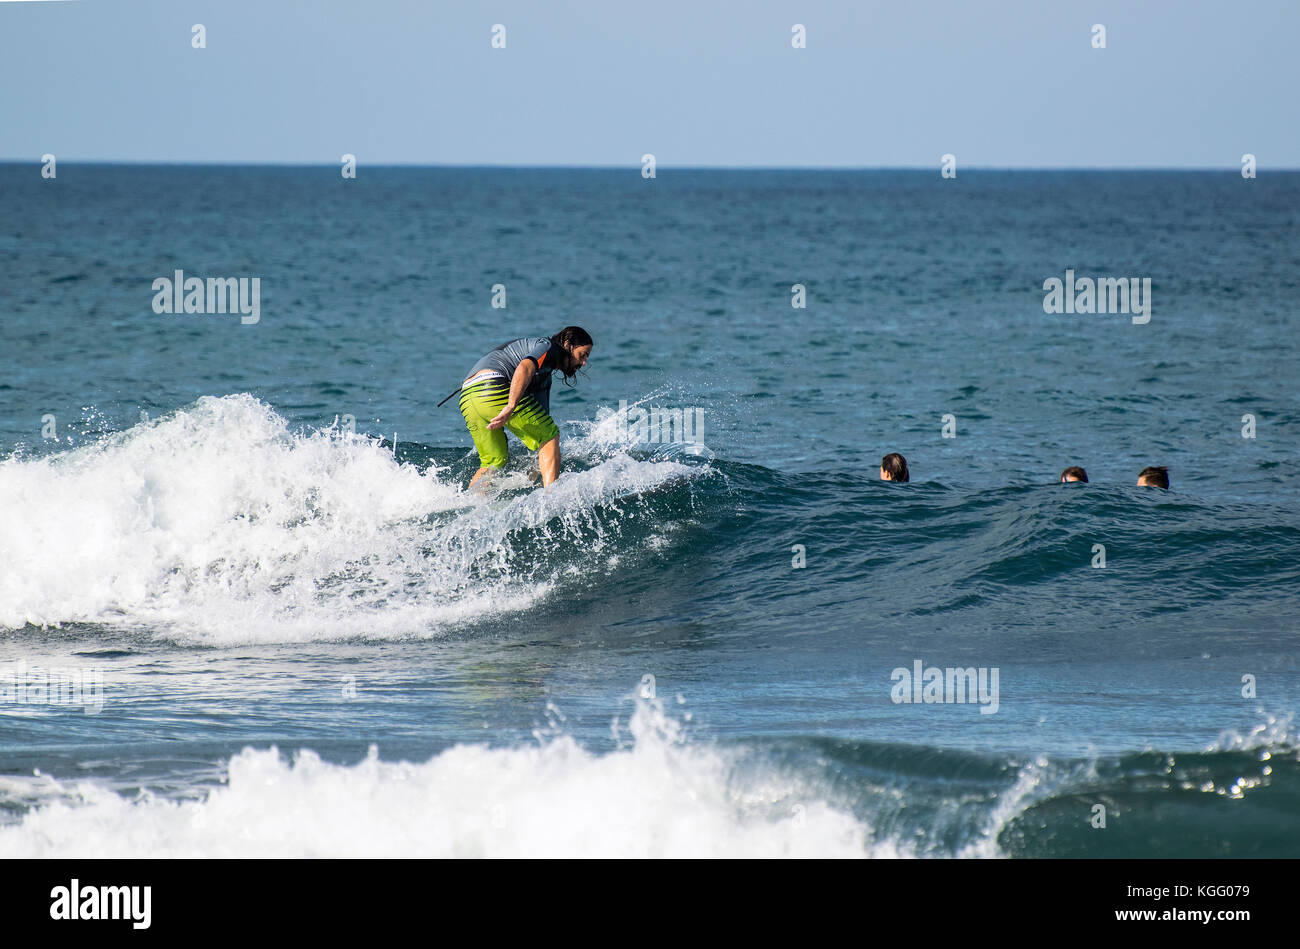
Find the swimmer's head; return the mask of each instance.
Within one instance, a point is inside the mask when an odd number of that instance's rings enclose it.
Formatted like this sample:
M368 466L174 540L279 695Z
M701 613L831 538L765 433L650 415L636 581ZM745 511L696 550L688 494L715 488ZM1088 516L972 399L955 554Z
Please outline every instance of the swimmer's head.
M909 474L906 459L899 453L889 453L882 458L880 473L881 481L909 482Z
M1168 489L1169 485L1167 468L1163 466L1149 466L1141 471L1137 482L1137 486L1151 486Z
M1088 478L1086 472L1082 467L1072 466L1067 468L1061 473L1060 482L1079 482L1088 483Z

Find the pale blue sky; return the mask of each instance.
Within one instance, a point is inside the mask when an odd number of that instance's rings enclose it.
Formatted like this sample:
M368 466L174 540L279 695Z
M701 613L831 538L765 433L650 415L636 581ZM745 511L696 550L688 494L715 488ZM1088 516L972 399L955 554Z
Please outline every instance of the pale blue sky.
M362 163L636 166L647 151L664 166L936 167L945 152L956 153L960 167L1239 167L1243 151L1256 154L1261 170L1300 167L1300 0L1004 0L1000 2L829 0L650 2L416 2L412 0L82 0L78 2L0 2L0 159L36 162L47 151L61 160L336 163L348 151ZM207 27L207 49L191 49L189 28L197 22ZM507 49L489 46L493 23L507 26ZM1091 48L1093 23L1106 25L1108 49ZM790 28L806 25L808 48L791 49Z

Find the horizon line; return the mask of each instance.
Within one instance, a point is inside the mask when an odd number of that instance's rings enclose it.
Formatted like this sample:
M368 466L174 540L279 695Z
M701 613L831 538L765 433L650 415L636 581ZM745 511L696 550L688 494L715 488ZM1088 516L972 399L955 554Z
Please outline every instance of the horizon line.
M1086 165L972 165L958 168L958 173L974 171L1077 172L1230 172L1240 174L1241 164L1217 165L1120 165L1108 166ZM509 170L558 170L639 171L642 166L636 162L624 164L580 164L472 163L382 161L357 163L360 168L419 168ZM224 167L274 168L320 168L339 169L341 162L181 160L158 159L135 160L113 159L59 159L58 164L74 165ZM939 171L940 164L928 165L666 165L657 162L655 167L679 171ZM42 165L41 159L0 158L0 165ZM1268 167L1262 169L1257 165L1257 172L1298 172L1300 166Z

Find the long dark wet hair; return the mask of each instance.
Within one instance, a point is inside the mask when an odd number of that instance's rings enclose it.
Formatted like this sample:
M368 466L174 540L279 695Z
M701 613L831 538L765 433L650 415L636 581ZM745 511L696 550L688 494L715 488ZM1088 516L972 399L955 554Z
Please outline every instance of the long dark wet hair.
M587 331L581 327L574 325L569 325L556 334L550 337L551 343L569 351L585 345L594 345L593 339ZM577 371L569 372L568 365L557 367L562 373L566 385L572 387L575 383Z

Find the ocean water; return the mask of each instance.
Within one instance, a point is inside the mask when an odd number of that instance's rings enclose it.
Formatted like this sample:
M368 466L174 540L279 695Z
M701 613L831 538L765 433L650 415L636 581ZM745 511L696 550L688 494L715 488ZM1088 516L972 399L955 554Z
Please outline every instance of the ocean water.
M1004 857L1008 856L1300 856L1300 524L1297 312L1300 174L1035 172L856 172L625 170L364 169L350 182L332 168L61 165L53 182L31 165L0 165L0 856L667 855ZM529 490L517 442L505 491L490 502L463 490L477 462L454 400L436 408L482 352L513 336L551 334L570 322L588 328L596 346L577 387L553 390L566 472L550 491ZM153 280L184 275L260 278L259 316L154 313ZM1149 323L1121 314L1045 313L1043 282L1076 276L1151 278ZM971 702L900 702L895 680L916 665L984 670L989 690ZM648 443L618 421L622 404L688 411L700 422L694 442ZM889 450L907 455L912 482L881 484L876 468ZM1167 464L1171 491L1134 487L1138 470ZM1086 466L1092 484L1055 483L1071 464Z

